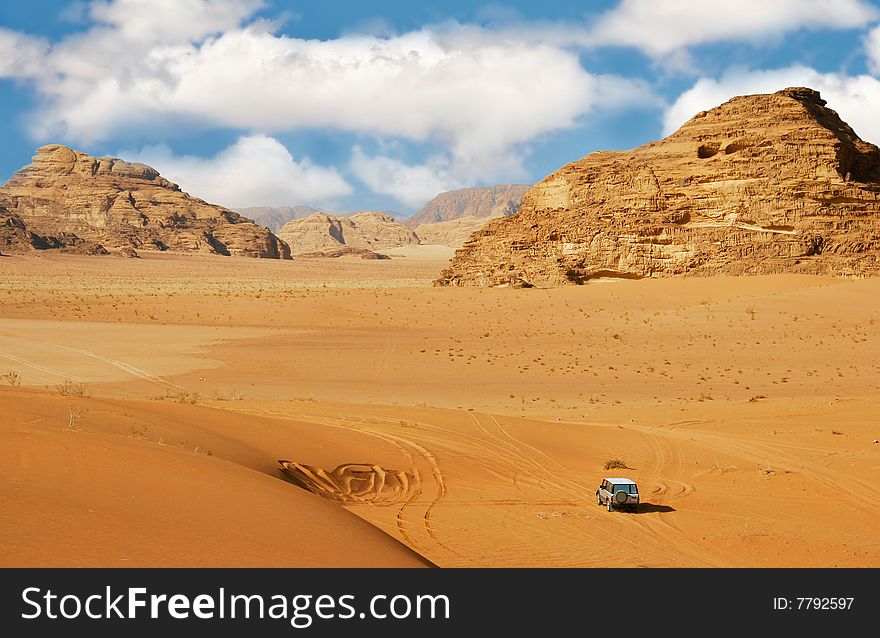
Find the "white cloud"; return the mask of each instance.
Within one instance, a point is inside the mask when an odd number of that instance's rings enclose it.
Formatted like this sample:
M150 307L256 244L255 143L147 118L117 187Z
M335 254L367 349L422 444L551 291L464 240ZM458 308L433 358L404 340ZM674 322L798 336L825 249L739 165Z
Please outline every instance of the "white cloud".
M53 45L42 57L38 74L32 74L41 107L30 117L31 135L42 141L55 140L87 145L107 140L129 129L173 135L175 128L230 128L268 135L303 129L339 130L384 140L396 139L429 144L448 166L451 181L475 182L499 174L498 167L510 165L510 154L542 135L576 126L596 109L662 105L645 82L589 73L580 63L578 53L551 40L520 40L515 33L449 23L398 35L352 34L325 41L299 39L276 34L271 24L250 19L262 4L254 0L101 0L86 7L92 26ZM403 183L403 173L392 180Z
M880 75L880 26L877 26L865 37L865 48L868 58L869 67L874 75Z
M179 184L184 191L210 202L228 207L267 206L284 206L298 203L327 204L352 192L350 185L334 169L314 165L307 159L296 161L282 144L273 138L261 135L240 137L233 145L213 157L175 156L166 145L147 146L137 151L123 151L119 155L128 161L145 163L155 168L166 178Z
M43 72L43 65L45 57L49 49L49 45L46 41L0 27L0 78L32 79L40 76Z
M349 167L354 174L374 192L393 196L400 202L413 209L421 206L439 193L460 188L465 185L450 174L449 161L442 157L434 157L424 164L418 165L409 165L396 159L382 155L370 157L366 155L360 147L355 147Z
M399 140L427 144L430 160L413 166L386 152L370 157L356 148L348 168L374 190L414 206L445 188L520 178L529 145L543 135L573 128L601 109L665 106L646 82L588 72L578 58L585 48L613 45L635 47L666 61L687 59L687 47L710 42L763 40L801 29L859 27L878 16L878 10L863 0L667 0L624 0L592 23L525 22L509 12L495 12L491 28L448 22L397 35L388 25L372 25L369 33L349 33L332 40L306 40L277 34L274 24L255 18L264 0L93 0L80 11L88 27L53 44L0 28L0 76L32 80L40 103L30 119L31 134L39 140L91 145L132 129L172 134L177 130L224 128L250 132L243 140L274 140L268 135L297 130L338 130L380 141ZM193 191L231 206L242 201L200 166L223 164L227 169L245 150L237 145L209 160L174 156L160 147L145 148L182 174L180 181ZM306 191L338 193L349 187L336 172L293 160L284 148L277 174L317 180ZM729 85L744 93L758 90L732 78L700 81L666 112L667 127L697 102L725 93ZM851 78L838 82L840 103L853 110L852 123L863 130L860 91L870 93L872 78ZM880 35L875 31L865 42L866 51L880 67ZM291 204L290 187L273 186L256 174L256 182ZM747 77L773 84L785 70ZM784 84L816 84L808 78L792 82L786 75ZM821 76L830 86L835 76ZM839 96L823 89L831 101Z
M844 29L862 27L880 15L876 7L862 0L623 0L619 5L599 18L590 30L586 40L593 45L618 45L638 48L655 57L664 57L684 48L707 43L728 41L759 42L802 29Z
M703 78L696 82L692 88L682 94L664 113L664 131L668 135L700 111L708 110L738 95L768 93L794 86L806 86L819 91L828 104L865 140L880 145L880 120L877 116L877 106L880 102L880 80L869 75L851 76L822 73L804 66L794 66L786 68L771 70L732 69L718 79Z
M602 92L603 85L614 86L613 101L640 100L651 95L644 85L618 78L606 81L585 71L574 53L547 44L524 47L513 41L498 41L494 36L446 38L444 33L423 30L389 38L352 36L326 41L293 39L253 27L229 31L197 45L154 46L135 56L125 47L125 34L98 30L54 47L45 79L38 85L47 99L37 131L42 137L59 131L71 139L92 141L112 135L134 118L177 119L270 132L295 129L326 127L381 136L395 136L418 141L440 139L463 157L489 145L495 149L530 139L542 133L571 126L584 114L608 101Z
M236 28L246 19L265 6L264 0L94 0L88 7L88 14L93 21L111 28L118 37L127 42L144 42L151 46L198 41L208 35L220 33Z

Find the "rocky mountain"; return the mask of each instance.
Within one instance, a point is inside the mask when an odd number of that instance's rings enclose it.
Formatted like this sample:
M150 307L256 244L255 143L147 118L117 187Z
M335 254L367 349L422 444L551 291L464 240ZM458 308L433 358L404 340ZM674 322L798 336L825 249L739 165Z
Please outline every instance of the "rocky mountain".
M269 229L271 232L276 233L288 222L295 219L300 219L321 211L318 209L303 205L290 206L274 208L270 207L256 207L238 208L232 209L236 212L247 218L252 220L258 225Z
M461 248L473 233L483 227L490 219L467 216L447 221L421 224L414 230L423 244L448 246L454 248Z
M279 237L290 245L293 255L331 251L342 246L347 246L374 251L419 243L419 238L414 232L387 215L375 212L362 212L349 217L335 216L322 213L316 213L305 218L288 222L278 233Z
M115 158L94 158L61 145L50 145L37 149L32 164L16 172L0 191L0 197L31 232L44 237L69 238L61 242L68 246L76 244L75 238L91 245L100 244L115 251L125 247L270 258L289 258L289 248L273 234L234 212L190 196L146 165L129 163Z
M421 225L458 219L464 217L489 218L513 215L518 210L524 194L529 189L529 185L521 184L506 184L493 186L469 188L442 193L436 196L421 209L404 221L407 226L414 229Z
M737 97L712 110L699 113L669 137L626 152L599 151L564 167L529 189L516 216L490 221L467 242L438 280L437 285L539 285L579 284L600 276L647 277L652 276L787 273L816 273L836 275L864 275L880 273L880 148L865 142L810 88L789 88L776 93Z
M271 232L276 233L288 222L297 219L302 219L316 213L322 213L335 217L349 217L364 211L344 212L328 211L305 205L290 206L274 208L268 207L258 207L236 208L232 210L252 220L259 225L268 228ZM406 218L398 213L386 211L377 211L398 221Z

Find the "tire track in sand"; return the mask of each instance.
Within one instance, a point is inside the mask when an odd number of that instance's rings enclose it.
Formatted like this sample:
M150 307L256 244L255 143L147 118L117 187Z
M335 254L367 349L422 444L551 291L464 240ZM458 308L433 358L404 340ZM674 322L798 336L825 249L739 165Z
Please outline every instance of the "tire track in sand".
M299 417L317 424L348 430L360 432L379 439L393 445L408 456L410 463L414 465L414 457L406 448L408 447L415 451L422 460L430 467L436 487L436 494L422 516L423 524L428 536L444 549L454 554L459 555L457 551L447 546L440 541L432 521L432 516L435 508L447 494L446 480L434 454L419 444L405 437L384 432L378 432L365 426L363 422L354 421L343 416L336 418L309 415ZM414 498L406 502L400 509L404 509L415 502ZM405 522L405 518L401 512L399 529ZM348 427L345 422L355 427Z

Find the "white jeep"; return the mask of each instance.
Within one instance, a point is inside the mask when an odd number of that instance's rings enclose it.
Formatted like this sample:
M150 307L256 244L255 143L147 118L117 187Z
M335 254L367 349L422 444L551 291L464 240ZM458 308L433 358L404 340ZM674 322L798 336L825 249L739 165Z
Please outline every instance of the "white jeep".
M598 505L605 505L609 513L615 507L626 507L634 511L638 510L639 500L639 496L637 484L629 478L604 478L596 492Z

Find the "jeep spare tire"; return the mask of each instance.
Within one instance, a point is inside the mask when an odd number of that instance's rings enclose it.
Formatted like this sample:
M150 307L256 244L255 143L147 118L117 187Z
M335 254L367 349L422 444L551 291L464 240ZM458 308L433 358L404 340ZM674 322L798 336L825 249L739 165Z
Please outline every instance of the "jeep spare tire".
M628 495L624 491L619 491L614 494L614 499L618 504L622 504L626 503Z

